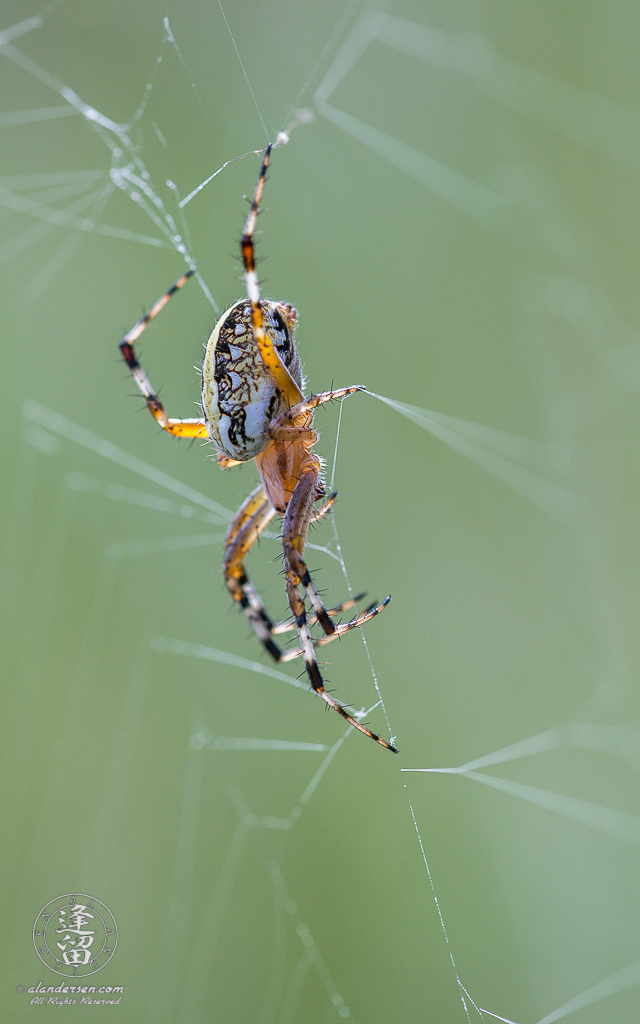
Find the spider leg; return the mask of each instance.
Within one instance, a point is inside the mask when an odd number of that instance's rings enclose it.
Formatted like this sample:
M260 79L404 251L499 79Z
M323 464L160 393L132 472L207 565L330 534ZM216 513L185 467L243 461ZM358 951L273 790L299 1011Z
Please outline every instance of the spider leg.
M327 610L327 614L332 618L353 607L366 595L362 593L347 600L341 604ZM272 628L272 634L278 634L290 631L296 629L296 623L294 619L288 619L276 624ZM287 661L302 654L301 648L293 652L288 652L283 654L281 660ZM317 620L313 614L307 617L309 626L316 624ZM339 631L341 627L338 625L336 633L340 635ZM314 641L314 646L318 646L318 641ZM331 634L332 637L337 634Z
M252 330L260 354L265 365L271 374L279 391L284 395L290 407L303 401L304 397L298 386L282 361L270 337L265 329L260 290L255 266L254 236L257 217L271 152L272 144L268 145L264 155L250 211L245 224L241 242L241 251L244 267L244 274L247 292L251 305Z
M125 336L119 344L124 359L151 413L162 428L175 436L195 438L208 436L204 420L195 418L183 419L169 418L158 396L153 389L150 382L135 355L134 344L147 326L158 314L175 294L196 271L191 268L162 295L145 315Z
M310 522L315 523L325 516L331 509L338 495L338 491L332 491L322 503L322 504L313 510ZM337 615L352 608L366 596L364 592L349 599L334 607L327 610L327 615L332 619ZM276 634L290 631L296 628L295 620L289 619L273 625L271 633ZM318 621L314 614L308 617L308 622L310 626ZM291 654L283 655L283 660L289 660ZM296 656L302 653L300 649L295 652ZM342 627L338 626L338 630Z
M273 623L257 591L251 582L244 568L243 561L248 551L264 530L275 514L275 510L268 500L261 484L248 497L238 511L229 528L225 541L224 576L226 584L234 600L241 605L254 631L270 655L277 661L281 661L282 653L271 637Z
M322 504L313 510L310 522L315 523L324 517L331 509L338 495L338 491L333 490L327 497L322 503Z
M334 624L334 632L313 640L314 648L322 646L342 636L354 628L362 626L386 608L392 598L388 596L379 605L373 604L362 613L345 623ZM303 653L301 649L294 649L282 654L281 661L286 662L294 659ZM337 609L333 609L327 613L331 615L355 604L355 601L347 602ZM285 631L274 627L273 632Z
M310 577L308 569L302 557L306 535L312 514L319 476L319 463L314 459L307 464L307 470L303 472L288 504L283 523L282 539L285 561L287 597L297 626L302 656L312 688L331 707L335 710L352 726L393 752L397 752L396 748L365 727L326 691L315 654L314 644L310 634L305 605L298 588L301 583L309 599L316 617L327 634L333 634L337 628L330 618Z
M244 566L243 561L249 549L266 527L275 513L267 500L264 489L260 485L249 496L238 511L228 530L225 543L224 575L227 586L234 599L243 609L254 631L271 656L280 663L301 655L302 651L299 647L294 651L283 652L272 639L273 636L296 628L295 620L289 620L274 624L266 609L258 592L250 580ZM361 594L328 611L328 615L333 616L354 606L365 594ZM321 507L320 511L336 497L335 491ZM310 626L318 620L312 615L309 619ZM340 624L336 630L343 632Z
M316 395L302 401L287 410L271 421L267 429L269 436L273 439L279 441L293 441L305 437L308 432L308 416L320 405L333 400L342 399L354 393L367 390L364 386L358 385L333 390ZM302 421L300 425L296 425L296 420Z
M242 461L235 460L225 455L221 452L217 452L216 456L218 464L220 468L225 469L236 466L243 465Z

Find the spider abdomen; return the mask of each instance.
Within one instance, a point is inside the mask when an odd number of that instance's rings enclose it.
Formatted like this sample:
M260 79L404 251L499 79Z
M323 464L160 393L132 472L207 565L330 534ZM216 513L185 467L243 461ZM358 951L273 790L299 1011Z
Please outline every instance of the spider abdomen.
M270 439L266 432L268 424L285 410L286 402L263 362L253 334L249 299L242 299L227 310L219 320L207 344L202 369L202 407L209 436L218 449L230 458L239 461L250 461L264 450ZM285 366L301 390L303 385L300 362L293 338L296 312L290 305L264 300L262 304L264 326Z

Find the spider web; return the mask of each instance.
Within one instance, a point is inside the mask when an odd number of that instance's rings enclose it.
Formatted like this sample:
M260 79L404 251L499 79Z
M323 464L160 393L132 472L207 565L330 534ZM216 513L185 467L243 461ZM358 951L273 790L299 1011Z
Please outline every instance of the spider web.
M276 1L213 8L78 3L16 7L0 38L2 160L3 370L8 401L2 458L6 517L2 627L7 693L3 748L6 810L4 916L11 939L4 969L12 1015L24 1020L40 967L28 938L36 914L51 898L77 888L106 902L118 922L122 945L100 979L124 986L121 1020L471 1020L627 1022L640 1007L640 942L635 881L640 840L637 684L637 394L640 384L635 280L640 123L632 79L637 14L625 4L569 12L522 4L516 21L496 3L452 9L327 4L295 15ZM389 610L364 632L325 648L326 673L334 692L401 747L398 761L321 710L302 679L267 662L222 588L219 567L226 524L255 481L251 466L220 474L198 445L174 444L141 415L115 351L120 336L193 259L200 272L144 335L143 359L173 415L191 416L198 385L191 370L217 314L241 294L236 243L264 144L301 109L316 115L274 154L258 239L265 293L295 302L300 312L299 344L311 388L363 382L374 392L317 414L328 479L341 491L336 513L313 532L311 566L330 603L366 587L371 598L394 594ZM285 614L277 537L271 532L251 554L249 569L274 614Z

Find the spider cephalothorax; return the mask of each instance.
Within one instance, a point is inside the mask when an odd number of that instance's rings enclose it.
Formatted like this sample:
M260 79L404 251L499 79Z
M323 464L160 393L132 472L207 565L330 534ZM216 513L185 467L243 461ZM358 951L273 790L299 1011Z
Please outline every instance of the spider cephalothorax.
M396 753L396 748L369 730L326 691L314 650L378 615L390 598L343 623L334 622L333 616L354 606L356 598L327 610L311 578L303 556L308 527L328 512L336 495L325 496L320 460L312 450L318 439L313 427L314 410L320 405L365 389L360 385L341 388L305 398L301 365L294 339L296 311L290 304L262 299L255 269L254 238L255 226L271 152L270 144L264 154L255 194L240 243L247 295L222 314L207 343L202 370L202 419L170 419L136 357L133 345L147 325L196 270L190 269L158 301L120 343L121 352L159 426L175 436L209 438L217 448L219 464L224 468L254 459L262 480L235 515L225 539L224 578L232 597L241 606L263 646L276 661L285 662L301 655L313 690L354 727ZM244 557L276 513L282 517L282 539L287 597L294 621L274 624L244 569ZM295 627L300 641L298 648L283 652L273 637ZM309 627L317 621L324 636L313 640ZM308 619L305 596L312 611Z

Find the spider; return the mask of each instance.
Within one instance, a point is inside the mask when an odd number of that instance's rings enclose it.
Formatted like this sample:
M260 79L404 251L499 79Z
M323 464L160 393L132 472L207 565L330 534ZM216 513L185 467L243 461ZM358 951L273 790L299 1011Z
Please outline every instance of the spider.
M310 576L303 554L308 527L330 511L337 493L326 494L319 457L311 451L319 438L312 425L316 407L366 389L359 385L335 389L305 398L301 361L293 338L298 313L291 304L262 298L255 267L254 232L273 143L268 145L264 154L255 191L241 240L241 251L247 295L222 314L207 343L202 368L202 419L170 419L137 358L133 346L149 323L196 271L193 267L171 286L120 342L120 350L153 417L164 430L177 437L211 439L222 469L254 460L261 480L234 516L225 538L224 580L234 600L240 605L267 652L279 664L301 655L312 689L352 726L396 754L397 748L369 730L325 689L315 650L378 615L388 604L390 597L341 624L333 617L352 607L364 594L327 610ZM286 592L293 619L275 624L244 569L244 557L275 515L281 516ZM273 636L296 628L300 647L284 652ZM320 639L312 639L309 626L318 623L324 632ZM308 618L301 587L312 611Z

